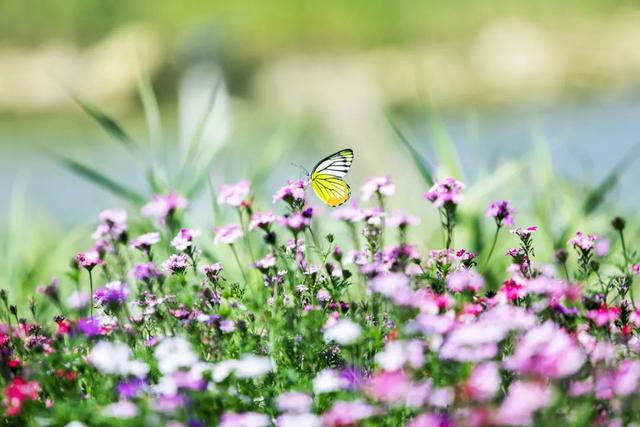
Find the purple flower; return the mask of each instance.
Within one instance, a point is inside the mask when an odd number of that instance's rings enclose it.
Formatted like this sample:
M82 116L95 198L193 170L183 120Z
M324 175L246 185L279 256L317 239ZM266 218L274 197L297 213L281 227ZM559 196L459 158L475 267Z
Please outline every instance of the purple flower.
M219 423L219 427L268 427L271 423L269 417L266 415L254 412L237 413L227 412L220 417Z
M162 276L162 273L156 268L155 264L151 262L142 263L135 265L134 269L129 273L137 280L142 281L146 281L158 278Z
M175 213L179 209L185 209L188 205L188 201L175 192L171 192L166 195L154 195L151 201L142 207L141 212L143 216L154 218L159 224L164 225L166 219Z
M293 181L289 180L287 184L281 188L274 194L273 199L273 203L274 203L280 200L284 201L287 203L291 204L297 201L304 201L305 195L305 189L308 184L305 180L295 180Z
M507 200L502 200L491 203L486 213L486 217L494 218L498 226L502 226L503 222L504 224L513 225L514 223L514 218L515 210L510 207Z
M201 268L201 270L205 275L209 281L213 282L217 282L220 273L223 269L223 267L221 263L213 263L215 264L205 265Z
M481 275L471 270L462 270L451 273L447 278L447 288L453 292L462 292L465 290L469 290L473 292L479 291L484 285L484 280Z
M269 253L263 258L255 262L254 265L257 269L264 273L268 272L268 270L276 265L276 259L274 255L275 254Z
M127 231L127 214L125 210L121 209L110 209L102 211L99 215L99 219L101 222L91 237L95 240L104 239L110 239L117 240Z
M114 281L106 284L104 287L99 289L94 292L94 297L97 302L103 306L116 307L122 305L125 301L129 293L129 292L124 283L118 281Z
M276 217L272 212L263 213L257 212L252 215L249 225L249 230L252 230L258 227L266 231L269 227L269 225L276 221Z
M355 205L346 206L336 209L332 212L331 217L335 220L339 220L351 223L362 221L364 218L364 212Z
M437 207L441 207L447 204L451 204L458 205L464 197L460 194L465 187L465 185L454 178L450 177L439 181L433 185L429 191L425 193L424 197L431 202Z
M171 244L176 250L183 251L187 250L192 244L194 238L200 235L200 231L192 229L182 228L178 233L174 239L172 239Z
M391 181L390 177L386 176L384 177L375 177L367 179L363 185L361 189L362 193L362 200L366 201L370 199L373 195L377 193L384 196L389 196L395 194L395 185Z
M302 213L298 212L293 212L295 213L285 215L278 218L279 223L290 230L295 233L305 230L310 224L310 219Z
M224 204L232 206L240 206L248 195L250 191L250 182L245 180L235 184L224 184L220 186L217 200L219 204Z
M97 336L102 334L102 326L100 320L96 315L92 317L88 317L78 320L76 327L79 331L86 336L91 337Z
M172 254L166 261L162 263L163 270L175 273L182 273L187 268L188 264L188 259L187 255L181 254Z
M224 227L217 227L213 229L216 234L214 240L214 244L224 243L227 244L232 244L239 238L243 236L243 232L241 226L237 224L230 224Z
M103 260L100 259L100 254L96 251L93 250L76 255L75 259L79 267L85 268L90 272L95 266L103 264Z
M160 412L170 414L181 408L186 404L186 400L183 396L179 395L160 395L155 398L152 405L154 409Z
M592 250L594 247L597 237L593 235L587 235L579 231L578 231L573 238L568 241L568 243L576 248L580 249L586 252Z
M159 242L160 240L160 232L151 232L140 235L132 240L130 245L134 248L146 252L148 252L151 246Z
M386 225L390 227L398 227L403 229L410 225L414 226L420 224L420 219L416 216L405 214L401 212L397 211L386 219Z
M142 379L138 378L132 378L132 379L119 383L116 388L120 399L130 399L139 396L143 391L146 386L146 382Z
M534 233L537 231L538 227L536 226L529 226L531 227L523 228L516 228L511 230L511 234L512 233L518 236L519 238L524 239L529 237Z

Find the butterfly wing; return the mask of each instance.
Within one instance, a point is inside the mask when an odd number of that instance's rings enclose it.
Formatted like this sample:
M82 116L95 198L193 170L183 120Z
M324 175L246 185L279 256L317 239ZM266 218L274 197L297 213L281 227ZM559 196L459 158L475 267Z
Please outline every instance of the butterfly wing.
M332 207L336 207L345 203L350 198L350 186L343 180L327 174L321 173L323 174L314 174L311 180L311 185L315 193L323 202Z
M343 149L319 161L313 169L311 175L312 179L314 174L327 174L338 178L342 178L346 175L350 168L354 158L353 150L349 149Z
M354 159L353 150L349 149L344 149L319 161L314 168L310 177L311 185L315 193L323 202L332 207L340 206L348 200L350 196L350 186L342 179L348 172Z

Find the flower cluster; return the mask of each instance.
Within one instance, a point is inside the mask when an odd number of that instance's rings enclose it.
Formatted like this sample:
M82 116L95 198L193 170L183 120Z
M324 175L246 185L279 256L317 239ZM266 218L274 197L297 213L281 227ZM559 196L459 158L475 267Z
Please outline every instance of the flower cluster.
M565 244L575 249L577 258L562 247L555 255L538 257L535 250L544 229L515 226L514 208L505 200L492 203L486 212L477 212L478 226L495 231L493 242L480 236L472 251L458 244L453 234L464 185L451 177L436 183L425 195L429 209L440 214L447 244L433 248L421 247L420 216L385 208L396 187L388 176L366 181L358 202L332 211L330 220L308 203L306 181L291 181L274 194L272 211L260 210L248 181L219 187L217 203L229 222L201 232L185 221L186 200L174 192L155 196L141 211L156 221L128 221L128 213L118 208L100 213L90 249L77 255L65 275L38 288L38 294L25 303L0 289L0 361L3 417L8 425L113 425L335 427L362 425L455 426L550 425L628 425L640 422L636 402L640 396L640 312L633 297L634 280L640 273L640 261L635 252L610 240L579 232ZM508 237L513 249L490 261L503 225L514 225ZM624 238L620 219L613 228Z

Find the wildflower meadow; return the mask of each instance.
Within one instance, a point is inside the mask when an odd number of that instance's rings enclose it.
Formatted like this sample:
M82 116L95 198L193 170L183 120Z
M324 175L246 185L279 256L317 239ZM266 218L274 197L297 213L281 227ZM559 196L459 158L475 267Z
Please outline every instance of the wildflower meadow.
M158 193L136 210L115 207L101 211L84 252L64 254L70 261L65 275L39 287L26 301L18 302L4 289L0 294L2 321L0 338L3 423L7 425L54 425L78 427L83 425L277 427L400 426L418 427L528 425L619 426L640 422L637 390L640 383L640 313L635 304L633 283L640 272L640 261L632 241L625 239L626 220L613 217L606 236L600 237L587 230L574 230L554 253L539 253L536 240L548 231L536 224L520 224L520 211L507 200L496 200L477 216L494 232L478 254L456 243L459 209L465 205L466 184L450 176L414 192L423 209L439 213L442 233L427 248L413 238L419 217L393 209L396 184L385 175L365 181L344 205L320 213L307 180L289 180L270 197L255 197L250 181L210 184L216 209L236 220L209 226L187 222L190 200L175 190ZM496 250L498 241L508 242L509 251Z

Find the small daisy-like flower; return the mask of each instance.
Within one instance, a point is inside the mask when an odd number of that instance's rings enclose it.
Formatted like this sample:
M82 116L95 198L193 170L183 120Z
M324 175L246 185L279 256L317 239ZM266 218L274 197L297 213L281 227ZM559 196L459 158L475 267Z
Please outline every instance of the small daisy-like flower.
M175 213L179 209L185 209L188 205L188 201L175 192L171 192L166 195L154 195L151 201L142 207L141 212L143 216L152 217L161 224L165 223L167 218Z
M224 204L237 207L241 205L250 192L250 182L245 180L235 184L225 184L220 186L217 200L219 204Z
M272 212L263 213L257 212L252 215L249 225L249 230L252 230L256 228L260 228L266 231L268 230L270 224L276 221L276 217Z
M218 227L214 229L216 236L214 239L214 244L224 243L225 244L232 244L239 238L243 236L241 225L235 224L230 224L224 227Z
M441 207L448 203L455 205L459 204L463 199L461 192L467 186L451 177L439 181L433 185L429 191L425 193L424 197L431 202L437 207Z
M134 248L146 252L150 249L150 247L160 241L160 232L149 232L151 233L146 233L139 236L133 239L130 245Z
M502 226L502 224L514 225L514 218L515 210L509 206L508 200L502 200L500 201L496 201L490 204L489 208L486 212L486 216L490 218L494 218L498 226Z
M293 181L289 180L287 184L281 188L274 194L273 199L274 203L280 200L284 201L291 204L295 201L303 201L305 197L305 189L308 184L305 180L295 180Z
M395 186L391 181L390 177L386 176L384 177L377 177L369 178L363 185L361 189L362 195L362 200L366 201L370 199L374 194L378 193L384 196L392 196L395 192Z
M194 238L200 235L200 231L192 229L182 228L171 242L171 246L180 251L184 251L191 247Z
M569 244L584 251L590 251L594 247L597 237L593 235L587 235L579 231L578 231L573 238L568 241L568 245Z
M531 227L523 228L516 228L511 230L511 232L521 238L526 238L530 236L537 231L538 227L536 226L529 226Z
M187 255L181 254L172 254L166 261L162 263L163 270L175 273L179 273L184 272L188 265L188 259Z

